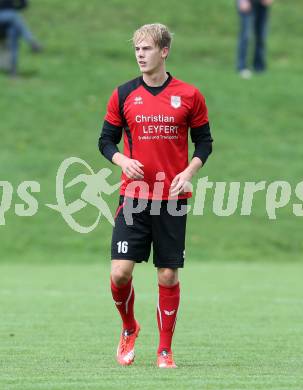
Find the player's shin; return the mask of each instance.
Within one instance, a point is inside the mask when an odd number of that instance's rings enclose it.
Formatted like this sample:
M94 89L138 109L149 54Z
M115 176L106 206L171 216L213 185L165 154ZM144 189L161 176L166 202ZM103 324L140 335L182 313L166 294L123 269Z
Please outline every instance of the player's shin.
M125 285L119 286L115 285L111 278L111 290L114 302L120 314L123 324L123 329L125 330L132 331L136 329L136 324L134 314L134 302L135 296L134 289L132 283L132 277Z
M158 354L164 350L170 352L171 350L172 339L176 323L177 315L180 299L180 292L179 281L176 285L172 286L163 286L159 284L159 297L157 311L157 317L159 332L159 339Z

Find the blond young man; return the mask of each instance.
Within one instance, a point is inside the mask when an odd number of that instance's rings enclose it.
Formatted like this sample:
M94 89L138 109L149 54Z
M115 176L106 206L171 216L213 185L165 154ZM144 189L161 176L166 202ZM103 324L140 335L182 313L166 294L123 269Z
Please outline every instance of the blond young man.
M180 288L177 269L184 266L186 215L179 210L186 208L187 200L191 195L187 186L193 176L206 161L212 150L212 141L204 98L197 88L175 78L166 71L166 62L170 49L172 36L167 27L161 24L147 24L135 31L133 38L136 60L142 75L116 88L110 98L99 142L99 148L104 157L122 169L122 182L119 203L116 213L112 239L111 289L113 298L122 320L122 331L117 351L117 362L122 365L129 365L133 363L135 355L135 341L141 328L134 315L134 302L135 298L132 276L135 264L148 260L153 244L153 261L157 270L159 289L159 296L157 310L157 318L159 333L159 343L157 353L157 365L161 368L175 368L171 345L176 322L180 298ZM193 158L188 164L188 128L195 147ZM136 210L130 224L126 217L126 209ZM124 132L124 149L122 154L117 147ZM176 212L169 212L172 204L176 205ZM140 202L146 206L140 209Z

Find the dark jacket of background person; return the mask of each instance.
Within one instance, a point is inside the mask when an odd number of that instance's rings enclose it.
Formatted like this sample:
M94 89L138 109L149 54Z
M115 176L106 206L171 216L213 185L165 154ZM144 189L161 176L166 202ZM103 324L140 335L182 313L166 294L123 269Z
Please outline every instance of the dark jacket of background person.
M0 11L2 10L6 10L11 9L20 10L26 8L28 5L28 0L0 0Z

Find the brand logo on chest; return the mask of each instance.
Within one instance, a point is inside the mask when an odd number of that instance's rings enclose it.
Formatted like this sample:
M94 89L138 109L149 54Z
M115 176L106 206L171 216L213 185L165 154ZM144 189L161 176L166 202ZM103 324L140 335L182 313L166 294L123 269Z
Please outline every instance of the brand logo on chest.
M134 99L134 104L137 105L139 104L143 104L143 98L140 96L136 96Z

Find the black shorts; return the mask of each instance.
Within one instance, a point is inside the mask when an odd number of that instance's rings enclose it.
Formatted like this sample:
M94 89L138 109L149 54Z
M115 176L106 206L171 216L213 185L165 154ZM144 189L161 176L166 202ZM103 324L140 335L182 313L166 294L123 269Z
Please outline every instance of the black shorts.
M137 213L132 214L132 222L129 217L128 206L137 208L139 200L120 196L119 203L115 217L115 225L113 230L111 250L111 257L116 260L123 259L132 260L138 263L143 261L147 262L149 258L151 249L151 243L153 246L153 262L156 268L182 268L184 265L185 249L186 213L181 213L185 215L172 215L171 209L173 208L180 213L187 207L187 199L179 199L177 202L164 200L160 201L144 201L144 210ZM155 210L159 210L159 215L155 215Z

